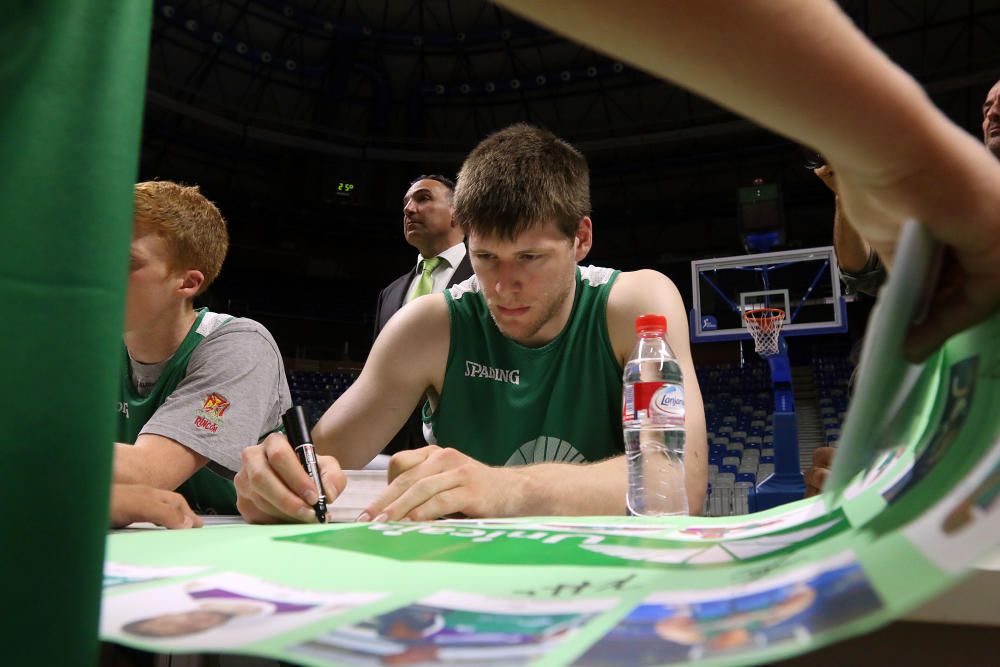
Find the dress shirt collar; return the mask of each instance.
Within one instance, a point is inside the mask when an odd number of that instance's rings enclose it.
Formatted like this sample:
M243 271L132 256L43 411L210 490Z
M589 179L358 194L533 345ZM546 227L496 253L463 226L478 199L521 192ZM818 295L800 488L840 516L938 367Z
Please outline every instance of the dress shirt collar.
M467 250L463 241L450 247L437 256L443 259L449 268L456 268L466 255ZM425 258L418 252L418 267Z

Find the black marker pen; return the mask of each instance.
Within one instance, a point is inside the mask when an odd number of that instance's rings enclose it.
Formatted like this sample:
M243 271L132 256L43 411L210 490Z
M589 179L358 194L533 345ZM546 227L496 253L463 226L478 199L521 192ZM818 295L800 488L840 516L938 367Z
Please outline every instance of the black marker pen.
M282 420L287 436L297 455L299 460L315 484L318 500L314 507L315 513L319 523L325 523L327 511L325 493L319 471L314 449L307 426L303 410L300 406L293 406L283 414Z

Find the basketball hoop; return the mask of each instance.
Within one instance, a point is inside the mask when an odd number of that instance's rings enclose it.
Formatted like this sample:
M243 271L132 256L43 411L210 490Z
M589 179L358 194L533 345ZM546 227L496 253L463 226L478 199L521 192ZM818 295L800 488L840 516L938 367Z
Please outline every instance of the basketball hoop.
M778 354L779 344L778 346L779 335L784 321L785 313L784 309L767 307L748 310L744 313L744 319L747 327L755 343L755 351L763 357L770 357Z

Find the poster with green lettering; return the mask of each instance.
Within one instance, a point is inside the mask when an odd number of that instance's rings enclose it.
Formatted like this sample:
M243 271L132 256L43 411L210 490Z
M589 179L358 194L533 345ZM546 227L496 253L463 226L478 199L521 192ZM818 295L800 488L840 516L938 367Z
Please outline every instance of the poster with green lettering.
M220 525L195 531L144 531L115 534L109 538L109 556L113 562L161 577L107 588L101 636L106 640L160 652L227 652L269 657L301 665L658 665L662 664L753 665L789 657L884 625L951 585L1000 540L1000 422L995 403L1000 376L1000 316L954 338L932 361L911 394L920 404L921 423L907 425L908 440L882 452L848 484L838 503L822 495L751 515L714 518L543 517L297 526ZM188 575L167 568L198 568Z

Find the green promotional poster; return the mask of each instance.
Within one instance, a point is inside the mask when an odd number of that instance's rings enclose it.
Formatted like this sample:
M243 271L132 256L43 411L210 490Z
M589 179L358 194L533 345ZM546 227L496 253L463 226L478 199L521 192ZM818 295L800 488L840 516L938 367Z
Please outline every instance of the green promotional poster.
M801 653L885 625L951 585L998 542L1000 524L1000 421L997 416L1000 318L995 318L955 338L914 374L917 379L878 443L868 443L868 463L839 493L803 500L751 515L715 518L683 517L657 520L613 517L474 520L322 526L215 526L196 531L140 531L110 537L101 638L162 653L243 653L307 665L463 664L502 665L582 665L759 664Z

